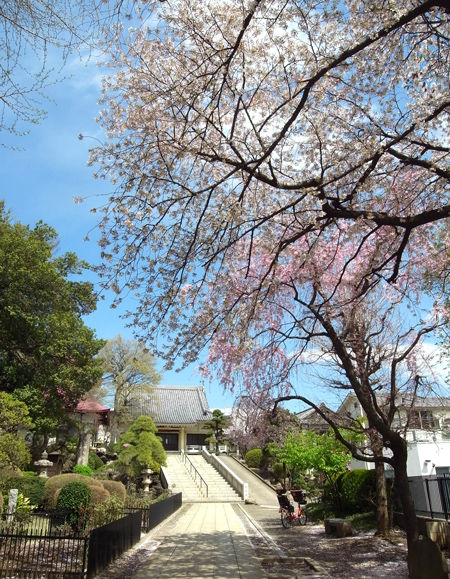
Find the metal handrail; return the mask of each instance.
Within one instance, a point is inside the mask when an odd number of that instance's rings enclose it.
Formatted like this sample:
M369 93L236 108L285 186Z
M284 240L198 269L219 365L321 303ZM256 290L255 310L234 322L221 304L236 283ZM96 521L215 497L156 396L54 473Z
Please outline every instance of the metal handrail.
M204 485L206 492L205 496L208 497L209 492L208 489L208 485L196 468L185 452L181 450L182 461L187 467L189 473L198 487L201 492ZM197 479L198 476L199 482ZM194 475L193 472L191 472L194 471Z

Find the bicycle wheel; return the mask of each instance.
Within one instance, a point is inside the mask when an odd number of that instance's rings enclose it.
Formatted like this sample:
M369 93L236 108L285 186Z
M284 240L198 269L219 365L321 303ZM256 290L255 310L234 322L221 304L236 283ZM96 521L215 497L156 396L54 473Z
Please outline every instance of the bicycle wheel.
M299 516L298 519L300 525L305 525L307 521L307 517L306 513L302 510L302 511Z
M281 522L284 528L288 528L291 527L292 524L290 515L288 511L284 510L283 510L281 514Z

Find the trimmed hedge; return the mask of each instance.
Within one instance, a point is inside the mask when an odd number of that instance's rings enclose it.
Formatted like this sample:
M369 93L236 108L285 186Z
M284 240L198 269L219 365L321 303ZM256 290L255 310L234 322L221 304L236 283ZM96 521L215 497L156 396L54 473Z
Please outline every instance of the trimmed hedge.
M58 491L69 482L80 482L84 483L93 491L94 488L99 488L101 492L107 492L103 487L102 482L93 478L73 473L65 473L67 474L56 475L46 480L44 494L44 504L46 508L52 509L56 507L57 495ZM93 499L94 497L94 491L93 494Z
M66 484L58 491L56 505L57 510L62 511L66 511L68 517L67 521L74 529L80 527L80 522L81 508L85 512L91 501L92 495L91 489L83 482L72 481Z
M102 486L98 487L99 486L93 486L92 488L91 486L92 496L92 504L98 504L102 503L106 501L110 498L111 495L107 489Z
M127 495L126 487L122 482L109 480L102 480L103 487L109 492L111 496L114 496L118 498L124 503Z

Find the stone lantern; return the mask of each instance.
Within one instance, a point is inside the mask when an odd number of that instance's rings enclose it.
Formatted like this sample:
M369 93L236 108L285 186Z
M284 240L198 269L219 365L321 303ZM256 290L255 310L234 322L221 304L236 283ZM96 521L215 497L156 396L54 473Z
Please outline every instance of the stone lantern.
M151 483L152 485L152 481L150 477L153 473L152 469L148 468L144 469L143 468L142 474L144 475L143 484L144 485L143 492L147 494L149 493L149 490Z
M38 476L44 478L48 478L47 469L54 464L49 460L48 459L48 454L44 449L44 451L41 456L40 460L34 462L34 464L37 468L38 472Z

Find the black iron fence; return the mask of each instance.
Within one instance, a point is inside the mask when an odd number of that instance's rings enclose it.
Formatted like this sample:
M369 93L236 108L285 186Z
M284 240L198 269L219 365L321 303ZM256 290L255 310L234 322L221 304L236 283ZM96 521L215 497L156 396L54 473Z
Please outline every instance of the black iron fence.
M134 512L126 515L122 518L103 526L93 530L90 534L89 540L87 574L87 578L91 578L104 569L113 561L139 541L141 534L141 524L142 516L141 512Z
M64 523L66 517L65 513L45 512L33 513L24 519L8 517L0 521L0 577L32 577L38 579L89 579L97 574L123 553L139 541L142 532L148 532L178 509L182 503L182 494L179 493L151 505L144 509L132 509L115 521L84 534L76 532L68 525Z
M57 536L71 531L65 525L67 518L67 513L63 511L37 511L35 510L27 514L19 513L12 516L7 513L0 516L0 537L5 533L11 533L15 532L19 534L22 532L29 535L41 535L56 534Z
M182 493L177 493L163 500L156 502L145 508L131 508L127 509L127 512L133 512L140 511L142 514L142 532L148 532L159 524L182 506Z
M41 514L31 515L29 520L8 522L2 522L0 530L0 577L73 578L84 578L87 560L88 544L88 536L77 536L69 527L58 528L52 516Z
M425 516L433 518L449 520L450 510L450 474L425 477L411 477L408 479L416 510L416 514L420 516Z

